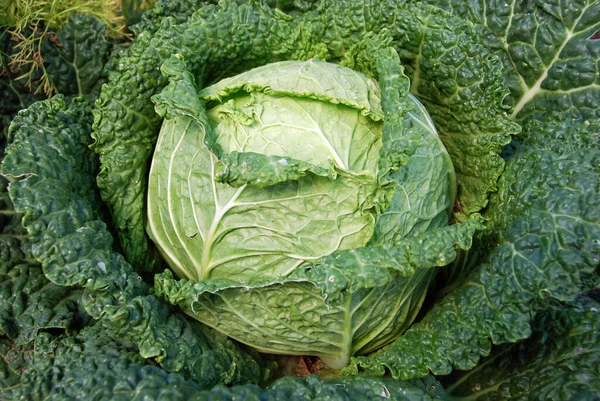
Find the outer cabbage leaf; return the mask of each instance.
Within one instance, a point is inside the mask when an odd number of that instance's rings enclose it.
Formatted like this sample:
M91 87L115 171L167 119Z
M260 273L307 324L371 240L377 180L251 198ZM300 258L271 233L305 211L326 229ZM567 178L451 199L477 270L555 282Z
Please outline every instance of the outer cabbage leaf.
M26 236L26 232L22 227L20 223L21 216L15 211L7 190L8 186L8 181L2 176L0 176L0 227L2 227L0 239L0 271L6 273L19 264L24 264L30 262L37 262L31 256L31 246Z
M7 390L12 391L20 386L22 382L22 373L27 364L26 357L31 351L31 347L28 343L27 345L19 344L15 341L4 336L0 336L0 396L6 397Z
M510 87L511 95L506 99L513 108L512 118L522 119L533 110L572 110L585 119L599 118L600 100L598 65L600 58L600 39L598 35L600 28L600 4L592 0L581 0L566 2L528 0L499 2L480 0L468 1L433 0L428 1L483 26L481 37L487 47L500 56L504 65L504 75Z
M106 26L89 15L71 14L69 18L69 22L61 29L40 39L41 51L44 57L44 70L52 80L58 92L67 95L88 95L92 97L96 95L106 78L104 68L113 45L105 36ZM24 109L34 102L45 98L43 93L33 93L31 88L26 85L28 79L18 79L25 71L21 70L13 71L8 67L3 69L0 81L0 105L1 131L7 131L10 121L19 110ZM7 29L3 28L0 38L0 43L2 58L0 65L7 66L10 61L8 55L16 52L15 47L19 42L12 41ZM41 71L37 71L32 80L37 81L41 76Z
M360 41L354 44L345 54L341 63L378 78L382 93L382 103L384 107L384 117L382 144L379 154L378 175L380 183L386 190L384 198L380 195L376 201L381 214L377 216L375 231L368 244L380 244L396 241L406 236L423 234L427 229L446 225L452 213L456 197L456 177L451 158L439 137L435 126L424 106L409 92L409 81L404 78L404 69L398 69L400 61L396 51L389 45L393 42L388 30L384 30L376 34L368 34Z
M388 30L392 38L392 44L398 52L411 82L411 91L423 104L433 119L440 136L452 159L459 183L458 198L464 215L476 212L486 205L490 193L496 190L496 182L504 167L504 163L498 155L503 145L509 142L510 136L519 132L519 126L510 121L502 104L509 91L502 77L502 63L482 46L471 24L450 16L442 10L420 4L398 4L394 2L369 2L366 8L364 2L342 1L325 1L319 4L319 20L323 24L320 33L334 57L342 57L347 50L368 34Z
M331 367L340 368L346 365L351 355L368 353L391 341L407 328L414 318L425 296L428 284L437 267L446 265L456 257L457 249L469 249L475 230L482 228L477 218L463 224L430 230L425 235L407 238L393 245L339 252L314 263L303 266L287 277L278 277L247 285L231 280L175 281L170 271L157 275L155 286L157 293L196 319L262 351L271 353L320 356Z
M390 379L370 377L341 378L331 381L320 380L316 375L303 378L287 377L278 380L265 389L253 384L238 385L231 387L219 385L207 390L175 373L168 373L156 366L144 364L144 360L137 354L135 347L128 343L110 338L110 333L97 325L86 329L75 337L61 336L53 337L45 332L36 339L34 351L29 353L22 377L24 384L0 391L3 400L50 399L142 400L146 401L161 400L179 401L232 400L263 401L288 399L309 401L314 399L336 401L365 400L403 400L407 401L441 399L445 396L443 389L429 378L421 382L401 382Z
M88 15L75 14L70 16L68 24L56 32L57 42L48 42L44 52L44 56L46 63L46 68L59 93L68 95L96 97L100 89L100 85L105 82L106 78L104 67L107 62L113 45L106 37L106 25Z
M89 318L79 303L81 292L74 289L57 286L47 280L42 271L41 266L34 264L19 264L8 272L3 272L0 277L1 289L0 299L1 303L0 312L1 319L0 328L0 333L5 335L21 344L27 344L34 340L39 332L46 330L60 330L71 331L76 330L85 324Z
M561 310L543 313L536 319L534 333L530 339L512 346L497 347L489 358L485 359L473 371L449 378L450 385L447 389L453 397L470 397L479 400L537 400L552 399L571 400L576 399L587 400L598 399L600 395L600 316L598 312L600 305L595 301L588 299L580 306L570 306Z
M130 6L133 12L125 11L124 15L132 14L141 20L130 28L133 32L137 34L144 32L148 33L157 31L163 25L161 21L168 18L179 24L184 22L198 9L209 2L202 0L156 0L151 8L142 12L139 8ZM141 3L139 1L128 1L128 3Z
M524 126L525 145L511 159L499 184L500 190L493 198L485 215L491 220L491 229L479 247L487 246L491 251L463 282L432 309L424 319L410 328L404 335L389 347L368 357L356 358L355 365L383 374L386 366L394 377L405 378L424 376L430 371L436 374L448 374L453 366L459 369L470 369L478 363L480 357L489 354L492 342L497 344L517 341L531 336L531 320L547 298L569 301L575 299L591 283L597 282L600 253L600 209L599 140L600 128L597 122L577 120L568 115L553 114L545 121L533 119Z
M79 302L81 292L76 289L57 286L46 279L39 263L32 255L31 243L21 223L22 214L15 212L7 191L8 182L0 175L0 351L0 398L5 399L5 392L20 388L23 382L22 374L26 369L33 346L33 342L40 333L47 330L57 332L74 331L84 325L88 319Z
M196 401L212 400L227 401L253 401L257 400L266 401L290 400L307 401L313 400L336 401L359 401L382 400L413 401L440 399L446 399L447 395L439 385L431 385L427 382L401 382L390 379L365 376L343 378L330 381L321 380L316 376L309 376L304 378L297 378L287 377L280 379L265 389L250 385L227 388L223 386L217 386L209 391L204 391L195 395L191 400Z
M49 333L42 333L36 338L34 349L30 351L20 373L21 381L20 385L4 389L0 394L4 400L87 399L106 400L186 400L203 389L200 385L174 373L169 373L154 365L148 364L139 354L136 346L125 341L112 339L112 333L99 325L86 328L75 337L63 335L54 336Z
M124 260L122 256L112 250L112 238L103 222L98 219L94 183L96 160L89 148L90 138L89 108L85 103L75 100L67 104L61 96L37 103L19 114L11 126L11 143L2 164L3 174L16 179L8 189L17 211L24 214L23 223L32 242L32 255L41 262L44 273L53 283L63 286L79 286L84 288L81 302L87 312L114 337L134 345L142 357L155 359L167 371L181 373L185 377L195 378L201 386L261 380L262 373L255 361L224 337L171 312L166 304L148 293L148 287Z

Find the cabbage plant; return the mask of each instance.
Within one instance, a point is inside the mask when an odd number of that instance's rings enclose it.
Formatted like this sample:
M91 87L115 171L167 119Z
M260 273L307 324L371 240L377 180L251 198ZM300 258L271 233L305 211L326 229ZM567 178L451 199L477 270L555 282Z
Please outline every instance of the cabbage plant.
M268 353L317 356L336 369L348 365L353 356L367 355L398 338L416 318L437 268L453 263L458 251L470 248L475 231L482 228L478 212L486 205L504 165L499 152L519 127L507 117L503 101L508 91L501 77L501 63L478 44L469 25L455 20L451 30L443 24L449 15L437 9L410 5L373 7L366 34L339 38L326 16L350 14L357 10L338 8L297 14L295 19L263 4L224 3L200 9L186 21L143 31L97 100L94 110L94 145L102 166L96 181L111 211L126 259L142 274L154 273L154 293L194 318L255 349ZM227 40L213 41L212 29L228 31ZM143 80L127 80L132 67Z
M345 367L352 355L368 353L395 339L411 323L419 309L436 266L452 262L456 244L468 248L474 225L447 228L455 200L456 180L452 162L421 102L408 93L409 80L402 72L397 54L391 49L378 55L392 70L381 74L380 79L390 79L390 86L382 90L379 81L346 67L314 60L274 62L226 79L198 91L180 58L171 58L162 68L172 83L154 99L158 113L165 117L152 160L148 188L148 233L169 265L183 281L174 281L169 273L159 275L157 291L196 319L264 352L318 356L335 368Z
M600 239L600 99L597 82L600 2L587 0L560 3L545 1L430 0L425 2L334 0L278 2L162 0L132 28L136 40L126 46L104 38L100 22L79 15L51 38L48 73L61 75L60 95L41 102L23 95L12 80L1 79L3 123L21 108L0 138L0 399L329 400L532 399L600 399L600 320L598 316ZM297 366L276 366L281 360ZM273 352L297 357L272 357Z

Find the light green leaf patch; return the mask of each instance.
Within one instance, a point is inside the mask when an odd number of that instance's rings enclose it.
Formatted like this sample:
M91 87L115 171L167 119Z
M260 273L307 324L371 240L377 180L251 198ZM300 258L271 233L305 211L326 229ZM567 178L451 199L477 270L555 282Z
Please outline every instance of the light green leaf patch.
M162 68L172 81L162 94L154 98L159 112L166 116L156 148L150 173L148 205L149 233L165 257L180 276L195 279L235 279L242 283L261 281L268 277L285 276L307 261L314 260L340 249L350 249L364 245L373 233L375 209L385 207L384 196L379 196L376 173L381 137L381 124L366 117L357 109L340 103L360 104L360 99L351 98L343 102L320 90L315 96L326 100L297 98L297 91L286 92L277 75L267 86L278 91L275 97L260 92L238 93L229 88L217 90L235 96L205 111L197 99L193 79L180 60L172 57ZM375 81L346 68L315 61L282 64L302 77L310 65L318 65L316 80L329 65L332 75L344 70L364 88L379 88ZM264 67L241 75L261 76Z
M437 267L446 265L456 258L457 249L469 249L474 231L482 228L480 219L474 218L465 223L431 230L421 236L406 238L396 244L342 251L303 266L287 277L278 277L247 285L231 280L175 280L169 270L155 277L155 288L158 295L177 305L189 315L263 352L293 355L317 355L334 368L345 367L351 355L368 353L390 342L408 327L423 301L428 284Z
M456 248L469 249L474 231L482 228L477 217L462 225L446 226L455 195L452 164L427 114L408 93L408 83L395 50L371 41L366 48L373 51L374 65L379 82L361 74L362 86L382 87L383 124L370 120L371 129L362 135L364 113L342 102L320 93L302 100L296 92L283 93L276 75L272 86L267 80L252 93L218 89L228 96L215 105L207 101L208 113L195 97L194 80L179 57L172 57L162 67L171 82L155 99L159 112L166 116L152 163L148 201L149 233L182 280L176 281L169 270L156 277L155 291L193 317L263 352L319 356L336 369L344 366L352 355L367 353L393 340L409 325L418 311L436 267L447 265L456 257ZM319 64L315 79L328 67L333 76L346 67L313 61L284 63L284 69L295 64L296 75L285 76L306 79L304 65ZM377 226L374 220L387 222L385 235L392 238L367 244ZM229 184L218 182L222 171L246 178ZM377 150L371 158L351 151L354 147ZM276 165L278 160L289 166L306 168L303 175ZM279 87L276 97L261 91L266 87ZM249 77L266 72L266 67L243 74ZM310 145L314 151L304 153L298 146ZM330 174L320 174L329 166Z

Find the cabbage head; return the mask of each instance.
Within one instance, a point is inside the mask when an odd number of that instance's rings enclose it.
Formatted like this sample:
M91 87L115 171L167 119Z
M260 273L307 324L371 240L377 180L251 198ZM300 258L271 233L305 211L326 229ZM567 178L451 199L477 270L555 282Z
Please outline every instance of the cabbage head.
M150 169L147 203L147 232L179 280L168 271L156 276L156 292L183 309L187 314L237 340L266 353L319 356L333 368L345 367L351 356L369 353L397 338L415 318L436 268L454 260L457 247L468 249L477 221L448 226L455 202L456 180L452 162L423 106L408 92L409 83L393 49L382 51L371 75L339 65L314 60L276 62L259 67L198 90L181 57L174 56L161 67L170 84L154 99L156 110L164 119Z

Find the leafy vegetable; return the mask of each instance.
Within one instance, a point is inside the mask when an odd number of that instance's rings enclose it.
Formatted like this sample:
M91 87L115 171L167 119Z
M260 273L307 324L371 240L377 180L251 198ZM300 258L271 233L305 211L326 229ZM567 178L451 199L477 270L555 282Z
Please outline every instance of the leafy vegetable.
M513 106L512 117L520 119L535 110L559 110L571 109L586 119L597 118L599 107L597 62L598 58L598 38L600 5L596 1L580 0L564 4L554 2L514 1L510 0L501 4L487 1L443 1L426 1L441 6L481 26L482 42L502 59L504 67L504 75L512 92L506 101Z
M162 89L167 82L155 67L172 54L182 54L191 71L206 72L206 77L201 77L199 85L214 78L209 74L224 73L220 66L228 65L228 73L283 59L307 58L314 56L336 60L345 54L338 49L340 43L360 54L360 34L343 39L335 37L336 28L335 17L352 21L351 16L361 4L320 3L321 12L291 19L262 6L223 4L219 8L208 6L200 10L187 22L174 29L166 28L151 35L143 33L132 46L129 56L122 59L122 70L112 75L95 108L95 147L103 166L98 181L104 199L110 206L128 259L142 270L152 267L152 256L144 231L144 190L146 186L147 164L160 122L153 110L150 96ZM494 155L518 128L504 116L504 110L499 103L506 94L501 79L499 62L476 45L467 25L434 9L400 6L392 9L376 8L361 33L375 32L390 27L388 39L392 39L408 69L415 65L424 70L419 80L424 102L431 100L435 105L427 111L440 123L440 134L453 159L460 183L459 199L466 213L476 211L486 203L486 194L493 189L503 164L498 155ZM465 58L473 58L471 75L485 77L485 84L476 78L457 81L454 69L429 67L417 63L423 50L429 52L426 58L434 60L446 53L446 49L435 45L441 38L448 38L447 47L455 49L458 65ZM233 31L234 39L222 43L199 39L212 30L230 30L231 24L245 26L245 30ZM195 39L175 49L174 37ZM466 121L464 125L452 121L459 116ZM449 117L443 110L455 110L454 117ZM487 100L478 104L471 99L480 97ZM473 153L467 156L455 146ZM131 80L131 76L144 77L144 80ZM381 23L381 19L388 21L389 27ZM359 57L355 64L364 64ZM431 45L419 46L420 41ZM314 33L307 37L307 30ZM463 133L453 131L468 130Z
M53 90L65 95L77 95L90 97L96 97L102 84L106 79L106 71L105 67L116 44L106 38L107 26L90 15L72 14L68 18L68 23L54 32L53 41L44 36L40 43L41 50L44 54L43 65L44 72L37 71L32 73L31 79L35 81L43 78L52 84ZM0 113L3 135L7 129L10 121L18 111L27 107L36 101L46 97L40 93L33 93L27 85L27 80L19 78L23 70L13 71L8 67L11 55L17 43L10 38L7 30L0 35L1 57L1 63L5 68L2 72L0 80Z
M87 148L90 142L91 114L87 103L77 100L67 103L60 96L44 102L38 102L21 114L12 122L10 134L15 136L3 160L3 173L10 177L25 177L12 183L9 189L17 211L24 214L23 223L32 242L32 255L41 261L45 275L54 283L64 286L80 286L85 288L80 300L87 313L109 330L110 336L134 345L144 358L155 358L167 370L181 373L209 386L218 383L236 382L242 378L261 378L260 370L256 362L225 339L196 324L191 324L181 316L171 314L167 306L149 293L148 286L131 269L121 256L111 250L112 239L104 224L98 218L98 198L95 194L93 177L97 167L95 155Z
M433 268L452 262L456 245L467 250L476 225L465 225L451 233L442 231L426 238L423 233L446 225L454 202L455 177L451 161L425 111L416 99L408 95L408 80L402 75L396 50L364 45L372 51L373 65L382 86L350 69L316 61L272 63L222 81L196 94L192 77L177 58L170 59L161 67L171 83L155 100L158 113L165 118L150 169L148 196L148 225L150 235L169 264L181 277L192 280L189 285L173 283L169 275L162 275L156 289L192 316L263 352L318 355L332 367L344 367L352 354L369 352L394 339L410 324L420 305ZM336 263L321 257L356 247L360 257L345 257L346 269L360 270L359 280L338 279ZM418 248L436 248L435 258L422 257L423 250L404 260L403 247ZM327 274L330 285L321 285L322 273L296 274L303 270L312 270L313 266ZM204 292L214 293L218 299L198 300ZM411 245L399 242L408 235L416 237ZM200 102L209 103L206 113ZM374 246L361 250L371 240ZM372 313L387 308L387 314Z
M3 77L1 112L4 125L22 108L0 141L0 399L221 399L225 400L326 399L595 399L600 396L597 310L600 263L600 128L597 117L600 11L597 2L512 2L464 1L392 2L336 1L218 2L160 0L131 30L137 38L127 47L105 38L103 25L88 16L73 16L58 34L58 42L44 38L45 67L62 95L41 102L17 81ZM2 50L9 55L14 44L3 35ZM253 346L239 345L205 323ZM187 177L199 177L208 185L189 185ZM330 202L305 205L316 194ZM348 142L342 132L363 132ZM288 229L297 219L305 230ZM175 147L174 139L185 139L185 146ZM285 354L273 358L258 350Z
M597 240L600 235L600 175L597 167L600 155L599 138L600 130L597 122L587 123L559 115L552 115L545 122L535 119L524 126L523 146L511 159L499 183L500 191L493 198L486 214L490 221L488 233L484 238L487 243L478 245L491 250L460 285L433 308L422 321L414 325L392 346L371 357L357 359L357 365L382 372L384 366L390 369L393 375L403 378L419 377L430 371L439 374L449 374L452 366L462 369L470 369L478 363L480 357L490 353L491 341L496 344L519 341L531 335L531 319L547 297L572 302L586 287L587 276L596 276L600 257L600 245Z
M481 363L478 368L459 377L454 377L448 389L454 398L461 399L461 395L482 400L516 399L596 399L600 394L600 374L597 361L600 354L598 347L598 335L600 331L598 325L598 302L585 298L580 301L582 305L572 306L556 311L549 311L539 317L532 338L517 345L505 346L497 350L494 355Z

